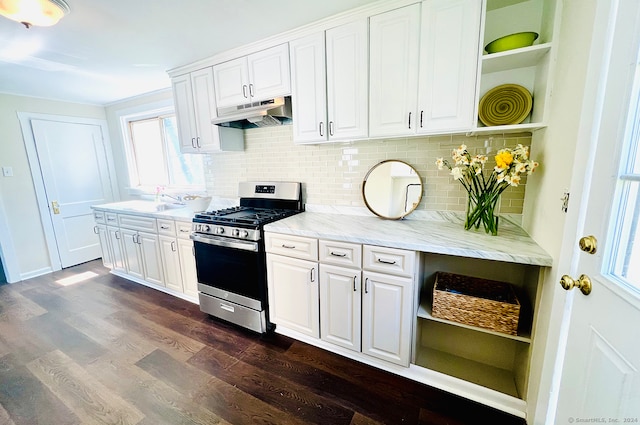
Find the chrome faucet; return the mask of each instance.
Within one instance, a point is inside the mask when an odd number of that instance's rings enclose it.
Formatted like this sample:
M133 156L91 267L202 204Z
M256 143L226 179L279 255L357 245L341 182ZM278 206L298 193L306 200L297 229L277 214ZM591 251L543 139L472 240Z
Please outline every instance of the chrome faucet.
M179 203L184 205L184 203L180 196L175 196L169 195L165 193L162 193L161 196L164 197L168 197L172 199L173 199Z

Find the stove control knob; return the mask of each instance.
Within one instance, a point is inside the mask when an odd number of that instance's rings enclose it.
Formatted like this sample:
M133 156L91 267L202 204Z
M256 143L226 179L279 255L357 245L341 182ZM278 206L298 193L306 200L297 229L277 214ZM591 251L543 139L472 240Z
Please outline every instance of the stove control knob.
M241 237L246 238L249 236L249 232L247 230L243 230L245 231L242 231Z
M238 229L233 229L232 234L232 236L237 237L241 236L240 235L240 230Z
M224 229L223 227L218 227L215 232L217 234L223 234L225 230Z
M201 227L201 231L207 233L210 231L210 226L206 224L202 224Z

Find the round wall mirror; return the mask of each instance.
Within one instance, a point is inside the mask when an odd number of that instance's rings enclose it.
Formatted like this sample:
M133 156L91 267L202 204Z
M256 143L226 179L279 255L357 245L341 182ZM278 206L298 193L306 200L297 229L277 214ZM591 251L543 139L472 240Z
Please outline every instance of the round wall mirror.
M416 209L422 197L423 190L421 177L411 165L399 160L387 160L379 163L370 169L364 179L362 192L364 201L370 211L378 216L388 219L401 219Z

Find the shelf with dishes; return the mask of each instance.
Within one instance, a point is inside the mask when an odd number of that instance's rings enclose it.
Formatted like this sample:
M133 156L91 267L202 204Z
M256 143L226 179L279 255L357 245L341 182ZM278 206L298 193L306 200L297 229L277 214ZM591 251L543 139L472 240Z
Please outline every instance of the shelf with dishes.
M469 134L533 132L546 127L546 106L551 94L549 78L551 74L554 31L557 31L555 18L557 3L551 0L533 0L526 2L488 0L483 43L484 47L479 65L479 78L477 90L477 125ZM494 91L506 86L502 99L497 99ZM493 96L493 100L487 104L486 96Z

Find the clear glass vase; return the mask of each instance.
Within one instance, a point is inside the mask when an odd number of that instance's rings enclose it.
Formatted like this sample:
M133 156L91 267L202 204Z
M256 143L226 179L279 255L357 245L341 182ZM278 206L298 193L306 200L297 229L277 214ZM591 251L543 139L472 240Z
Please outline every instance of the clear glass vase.
M498 224L499 218L495 210L500 198L500 193L483 192L477 193L470 192L468 198L465 223L465 231L474 228L478 229L482 225L486 232L494 236L498 234Z

